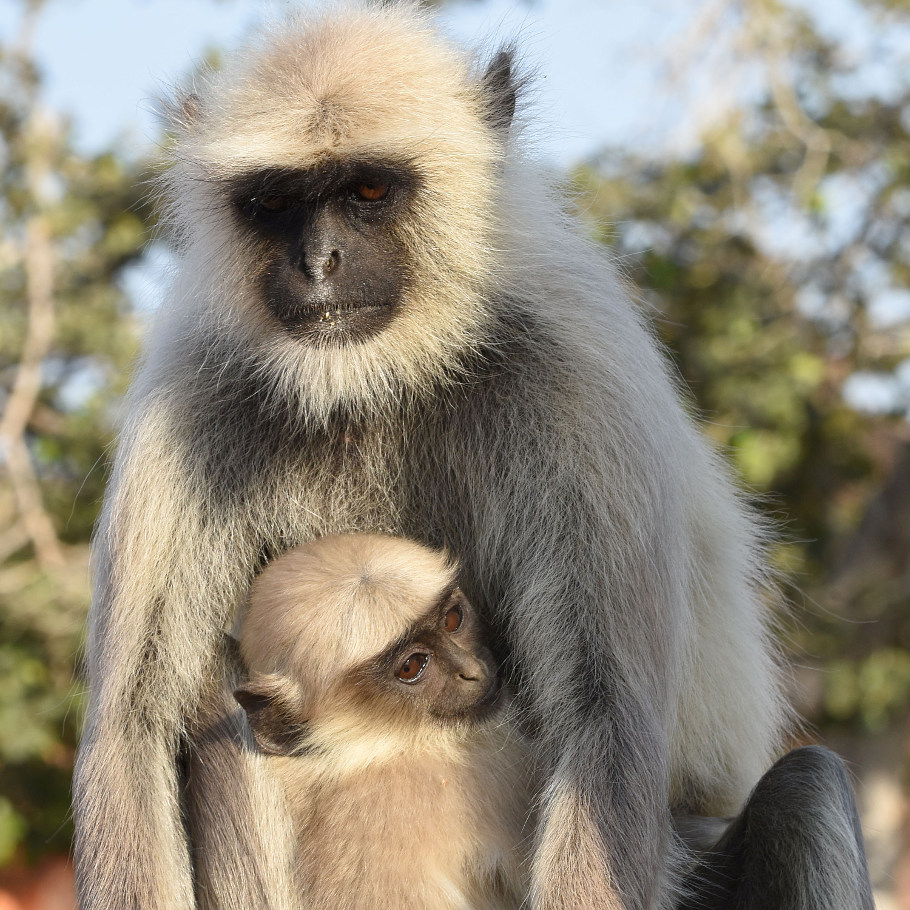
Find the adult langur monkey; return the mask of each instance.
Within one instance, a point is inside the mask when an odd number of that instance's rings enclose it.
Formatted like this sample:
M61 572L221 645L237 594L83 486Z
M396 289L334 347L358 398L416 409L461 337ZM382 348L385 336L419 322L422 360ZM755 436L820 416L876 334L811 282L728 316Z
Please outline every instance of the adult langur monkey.
M852 798L832 757L799 751L774 769L743 811L744 800L780 750L786 718L768 626L761 534L718 461L684 410L666 364L615 269L564 212L547 179L521 152L512 122L519 85L508 49L482 70L446 42L412 4L394 3L302 15L263 35L175 108L171 166L161 184L182 262L137 376L95 546L96 593L89 631L90 706L75 784L78 889L83 910L193 907L195 884L181 814L178 757L205 687L222 673L221 640L257 571L274 556L316 535L377 529L448 549L462 565L464 591L489 622L547 775L532 872L532 908L672 908L686 861L670 813L722 817L746 811L745 832L734 825L717 850L686 893L737 877L736 907L850 909L871 906ZM281 846L291 834L274 783L252 753L225 770L224 827L206 846L221 907L292 908L296 900Z

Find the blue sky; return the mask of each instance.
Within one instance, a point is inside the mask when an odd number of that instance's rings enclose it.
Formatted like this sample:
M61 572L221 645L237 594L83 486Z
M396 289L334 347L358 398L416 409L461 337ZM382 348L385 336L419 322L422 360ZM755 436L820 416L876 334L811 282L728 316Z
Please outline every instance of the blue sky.
M699 129L734 103L745 73L731 59L704 53L705 43L684 68L673 64L698 16L714 5L707 0L497 0L476 3L463 0L444 7L442 21L455 38L468 45L486 45L515 36L537 72L534 109L540 152L559 165L569 164L607 144L623 144L640 148L685 147L694 143ZM139 148L155 139L154 99L187 72L208 48L231 48L256 24L307 0L48 0L39 18L34 45L45 79L45 99L51 108L71 114L81 147L94 150L121 136L126 145ZM869 30L852 0L792 0L816 14L826 30L844 37L862 75L856 82L888 90L901 66L910 66L910 35L895 29ZM15 34L22 6L21 0L0 0L0 33L5 38ZM714 49L722 50L724 36L712 34Z
M692 35L701 15L713 9L727 15L734 5L710 0L500 0L449 3L442 12L443 26L462 44L488 46L515 38L536 74L532 96L530 136L542 157L563 168L610 144L648 151L691 149L703 127L720 119L750 87L749 64L730 52L729 32L716 23L694 44ZM78 144L85 150L98 150L116 140L125 151L144 152L156 141L155 100L193 67L209 48L230 49L260 22L308 0L47 0L34 37L34 53L44 75L44 100L50 108L71 116ZM849 77L851 90L887 95L910 77L910 30L876 26L853 0L789 0L809 11L823 30L838 38L855 69ZM126 283L135 298L153 307L165 284L167 257L154 251ZM904 289L884 289L877 304L885 322L898 322L910 315L910 299ZM0 0L0 36L5 42L16 35L22 7L20 0ZM799 243L800 224L776 225L776 233ZM857 398L868 399L869 392L856 387ZM910 385L910 373L896 381Z
M473 46L516 37L536 71L534 116L541 153L558 164L567 165L609 143L652 149L690 146L704 125L722 115L748 80L740 61L723 56L724 35L713 34L694 49L685 40L703 11L724 6L705 0L488 0L481 3L464 0L446 5L441 16L446 27L460 41ZM71 114L80 146L96 150L120 135L127 147L139 148L155 139L154 99L192 68L208 48L231 48L262 19L275 16L307 0L48 0L39 19L34 43L37 58L45 76L45 99L51 108ZM825 30L842 37L858 68L854 84L886 93L910 68L910 33L893 28L873 29L852 0L790 0L812 12ZM0 34L5 40L16 33L22 0L0 0ZM673 65L683 48L689 53L684 66Z
M536 112L547 128L537 132L542 153L559 164L569 164L608 142L660 142L665 131L661 126L678 107L678 100L667 96L659 66L664 47L689 21L692 4L679 0L648 0L604 2L593 0L541 0L528 4L507 0L479 3L463 2L449 5L442 14L445 25L456 38L469 45L487 45L499 39L517 37L538 74L534 92ZM119 136L136 148L154 140L156 128L153 112L155 97L190 70L207 48L235 46L256 23L295 5L287 0L220 0L49 0L38 22L34 47L45 77L45 98L50 107L72 115L79 145L87 149L99 148ZM15 34L20 8L18 0L0 0L0 31L6 37Z

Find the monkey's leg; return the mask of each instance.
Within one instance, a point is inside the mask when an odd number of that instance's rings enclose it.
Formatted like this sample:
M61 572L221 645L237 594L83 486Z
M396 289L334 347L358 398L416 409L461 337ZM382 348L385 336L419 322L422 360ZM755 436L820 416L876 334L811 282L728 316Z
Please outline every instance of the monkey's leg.
M828 749L812 746L794 750L779 760L760 780L743 810L717 844L704 857L684 884L688 894L679 905L679 910L874 910L860 826L853 793L843 762Z

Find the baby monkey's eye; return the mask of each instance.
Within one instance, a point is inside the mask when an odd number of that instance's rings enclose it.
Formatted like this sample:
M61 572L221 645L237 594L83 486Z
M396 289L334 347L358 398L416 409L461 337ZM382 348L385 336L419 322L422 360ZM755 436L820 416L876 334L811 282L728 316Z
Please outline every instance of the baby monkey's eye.
M405 682L412 683L417 681L423 674L429 663L430 655L422 652L411 654L399 668L396 673L397 678Z
M361 199L367 201L378 201L384 198L389 192L389 184L378 182L364 182L357 184L354 188L354 194Z
M444 620L444 627L446 632L450 633L454 633L461 627L463 620L463 612L460 606L456 605L449 610L445 615Z

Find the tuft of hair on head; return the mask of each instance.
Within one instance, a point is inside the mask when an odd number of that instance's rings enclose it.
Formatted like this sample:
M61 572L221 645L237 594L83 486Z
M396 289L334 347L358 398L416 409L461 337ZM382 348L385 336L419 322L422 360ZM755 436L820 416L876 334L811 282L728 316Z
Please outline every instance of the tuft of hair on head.
M201 100L199 95L193 90L178 88L172 95L163 97L158 101L159 114L171 134L179 134L188 131L198 119L201 113Z
M517 52L513 43L500 48L487 65L479 81L480 92L485 111L485 118L498 134L504 137L508 135L514 119L519 94L525 86L526 78L518 75L516 71Z

